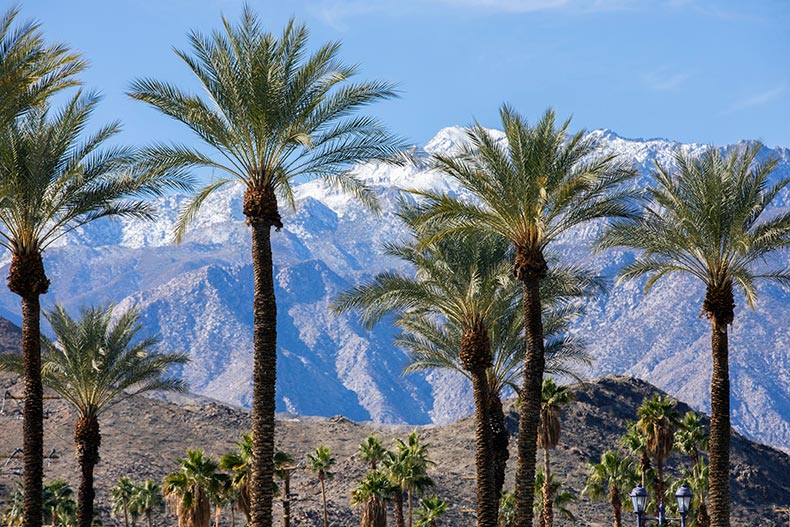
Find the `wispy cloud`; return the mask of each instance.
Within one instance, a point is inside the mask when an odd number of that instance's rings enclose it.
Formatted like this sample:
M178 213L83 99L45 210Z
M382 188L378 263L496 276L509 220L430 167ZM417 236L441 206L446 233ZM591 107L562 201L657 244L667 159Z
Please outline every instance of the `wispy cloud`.
M684 85L691 75L685 72L675 70L668 66L662 66L647 72L643 73L641 77L643 83L648 89L658 92L675 92Z
M580 13L587 13L605 11L614 11L632 8L639 5L638 0L437 0L446 5L476 8L499 12L522 13L545 11L558 11Z
M723 113L728 114L768 104L782 97L787 91L787 83L783 83L777 86L738 100L732 103L729 107L725 109Z

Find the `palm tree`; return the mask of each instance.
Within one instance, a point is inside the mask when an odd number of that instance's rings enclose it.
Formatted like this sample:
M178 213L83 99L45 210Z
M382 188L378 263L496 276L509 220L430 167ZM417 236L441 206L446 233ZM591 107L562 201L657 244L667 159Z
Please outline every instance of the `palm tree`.
M87 64L78 53L72 52L67 46L60 44L47 44L40 29L40 25L30 21L15 25L15 20L19 13L19 8L11 6L0 17L0 127L4 127L28 109L43 103L54 93L68 87L79 84L75 76L86 68Z
M283 482L281 497L282 503L282 509L283 527L290 527L290 485L291 473L295 467L293 467L294 459L290 454L282 451L276 451L274 455L274 476Z
M396 450L390 454L385 462L392 482L401 489L400 493L396 493L396 507L398 503L398 494L400 494L400 507L401 527L403 524L402 499L404 491L407 497L407 509L408 527L412 527L413 521L413 498L415 493L434 485L433 481L427 474L427 468L435 463L428 458L427 446L421 442L421 438L416 430L410 433L405 442L401 438L396 439ZM398 524L398 514L396 509L396 524Z
M325 480L334 478L334 473L330 470L336 461L331 455L331 447L320 445L313 452L307 455L308 468L317 475L321 486L321 490L323 507L323 517L324 527L328 527L328 515L325 484Z
M541 519L545 517L544 513L545 501L538 497L542 490L549 489L549 494L552 498L551 504L552 510L556 510L559 517L570 520L573 523L577 522L575 516L568 507L573 502L578 499L571 491L562 489L563 483L556 478L554 474L550 474L547 478L540 466L536 473L536 478L534 486L535 500L533 507L534 511ZM552 522L553 520L553 511L552 513Z
M362 507L361 523L361 527L386 527L386 503L396 490L390 481L388 476L385 472L377 470L372 470L366 474L364 478L358 482L357 486L352 492L351 501L353 505Z
M1 522L8 527L23 525L23 509L24 493L22 487L18 485L6 500Z
M375 435L368 435L359 446L358 451L360 459L370 464L371 471L376 471L378 465L385 457L387 452L386 450Z
M589 463L589 473L582 494L588 494L592 500L608 500L612 508L613 520L613 527L622 527L622 513L623 497L628 496L631 490L636 484L638 479L633 461L626 457L621 456L617 451L610 450L603 453L599 463Z
M181 214L175 237L179 240L209 194L234 181L245 186L243 211L251 228L254 283L254 350L252 526L260 527L271 523L275 412L276 350L276 303L272 273L271 228L282 229L278 199L295 208L293 181L318 177L353 194L372 207L376 201L371 191L347 170L353 165L370 160L390 158L401 149L400 141L386 132L381 124L373 118L352 115L362 106L395 96L392 86L381 82L349 82L357 68L342 64L338 58L340 43L327 43L308 56L307 49L308 31L304 26L289 22L280 37L264 32L251 8L245 7L238 27L223 18L224 31L205 36L195 31L189 35L193 53L177 52L206 90L200 95L191 95L168 83L147 79L134 81L130 95L153 106L166 115L186 124L209 148L214 156L180 145L156 145L147 150L150 168L178 173L192 167L208 167L226 175L199 190Z
M621 445L639 462L641 478L641 485L647 489L648 478L652 473L652 465L647 448L646 439L637 426L636 422L630 421L626 423L627 432L620 438Z
M185 364L188 360L185 354L165 354L154 351L159 342L157 338L136 339L137 334L142 327L138 310L132 309L116 316L117 320L113 322L113 307L84 308L78 321L70 317L62 306L57 305L45 314L56 338L56 342L47 344L47 352L42 361L42 378L45 385L74 407L78 415L74 430L74 438L81 479L78 493L77 520L79 527L91 527L94 515L93 507L95 496L93 477L95 466L98 462L101 440L99 416L114 404L133 395L155 390L183 391L187 388L183 381L165 377L165 372L170 366ZM19 355L0 355L0 370L21 373L25 368Z
M237 499L237 503L244 514L248 525L251 521L251 514L250 491L252 466L252 454L253 442L251 433L244 433L241 440L235 443L238 451L224 454L220 457L219 464L219 468L231 472L231 479L233 486L238 490Z
M45 108L33 108L0 131L0 245L8 250L12 257L7 283L10 290L20 296L22 305L22 350L25 384L25 422L23 434L25 458L25 508L32 516L26 519L25 525L42 523L32 508L40 508L40 494L43 459L40 310L40 296L48 291L50 282L45 272L42 256L44 250L71 230L104 216L152 217L152 207L143 199L148 195L158 193L170 186L187 185L183 178L128 172L135 157L130 149L119 147L100 149L101 145L119 131L117 122L105 127L80 143L80 137L97 102L96 96L77 94L54 116Z
M692 461L692 471L699 465L700 459L700 453L708 451L709 441L708 433L700 415L690 410L679 423L679 427L675 434L675 448L683 454L689 456Z
M422 498L416 511L417 520L416 527L437 527L438 520L447 512L449 505L446 501L436 496Z
M222 486L227 483L227 476L217 472L218 464L201 450L187 449L187 457L176 460L181 465L179 470L166 476L162 489L164 497L170 505L175 507L178 520L178 527L209 527L211 519L211 496Z
M655 394L651 399L645 400L637 411L639 418L635 426L645 439L646 452L656 461L656 496L659 504L663 503L664 497L663 462L671 453L674 448L674 433L678 426L678 416L674 409L677 403L673 400Z
M112 510L114 517L122 513L124 518L124 526L129 527L129 511L137 489L132 481L126 476L121 476L111 491Z
M76 505L73 492L68 483L64 480L59 479L51 482L43 487L43 510L45 520L49 520L48 523L56 527L62 526L67 527L71 527L75 524L74 520Z
M541 408L537 440L538 447L544 450L543 483L542 491L543 500L540 523L541 527L553 527L553 506L554 496L552 496L552 474L550 468L550 461L549 450L557 447L561 433L561 423L560 418L562 407L572 401L574 396L573 392L569 391L566 386L558 386L553 379L550 377L543 380Z
M712 147L696 158L680 152L675 155L676 171L657 164L654 176L656 185L646 191L646 200L641 218L615 223L600 242L603 247L628 247L641 251L633 263L622 269L620 280L649 276L645 286L648 290L662 277L677 272L696 277L707 287L702 309L710 321L712 361L710 445L710 506L711 524L722 527L729 526L730 495L729 486L730 397L728 355L728 326L733 322L735 311L734 293L736 288L743 291L750 307L756 303L756 284L760 281L772 281L787 285L790 281L790 270L784 262L772 269L765 259L772 254L785 250L790 243L790 211L771 209L772 201L790 182L787 178L770 182L771 174L778 162L776 158L756 161L762 147L759 143L735 148L728 154Z
M572 136L567 133L570 120L555 128L555 113L550 109L534 127L506 104L500 112L507 145L499 141L487 130L477 123L466 132L470 143L454 156L435 156L435 167L458 181L475 199L466 200L431 192L414 192L428 201L423 223L441 229L433 237L441 237L450 233L475 232L493 233L508 240L514 249L514 277L521 282L526 345L521 392L521 416L518 437L518 460L515 495L518 527L532 527L536 446L545 358L540 285L549 272L545 253L556 239L580 224L601 218L631 216L630 193L618 188L635 173L617 161L615 156L601 153L591 138L582 131Z
M513 527L515 523L515 495L514 493L503 490L501 494L500 501L498 519L498 527Z
M694 523L695 527L709 527L711 524L706 501L709 494L708 480L709 476L709 467L701 457L699 463L690 470L685 468L683 470L683 478L676 480L670 488L670 492L676 492L680 485L685 483L692 492L693 496L691 504L691 509L696 510L695 520Z
M147 523L147 527L153 527L152 517L154 512L161 509L165 504L160 485L149 479L140 484L135 486L133 495L131 499L133 507L137 509L140 513L145 515Z

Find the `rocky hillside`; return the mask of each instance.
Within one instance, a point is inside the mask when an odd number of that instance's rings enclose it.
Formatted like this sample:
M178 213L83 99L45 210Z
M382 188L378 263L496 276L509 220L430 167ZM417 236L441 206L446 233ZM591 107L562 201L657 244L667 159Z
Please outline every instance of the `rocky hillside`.
M109 489L119 477L126 474L136 480L147 478L158 480L177 467L175 458L183 455L187 447L203 448L214 457L232 449L234 441L251 426L247 410L195 398L182 397L179 404L145 397L133 397L115 406L102 416L102 458L96 473L98 500L105 526L120 524L108 517ZM659 392L654 386L630 378L610 376L584 385L574 386L576 397L562 416L563 435L554 457L554 471L576 495L584 485L587 462L597 460L604 450L614 448L627 420L635 418L635 410L644 398ZM369 434L376 434L389 447L395 437L404 437L413 429L408 426L353 422L345 417L317 418L281 416L277 426L277 447L301 459L319 444L330 445L337 460L336 478L328 483L332 526L358 526L358 512L350 509L349 496L355 482L366 470L356 456L357 445ZM790 506L790 456L734 433L732 458L733 524L744 526L785 525L772 511L773 506ZM465 418L445 426L430 425L417 428L429 446L430 456L436 463L431 474L437 484L434 492L450 501L451 510L442 525L458 527L475 525L473 517L466 510L474 507L474 442L473 419ZM67 478L76 489L78 475L71 436L75 416L61 401L46 401L50 416L45 423L45 452L55 449L57 457L46 464L46 479ZM292 491L296 493L294 508L295 526L320 526L320 489L317 479L303 469L295 471ZM0 417L0 454L9 455L21 442L21 415L17 403L11 403ZM611 525L608 505L583 498L571 506L580 526L603 527ZM0 495L6 495L20 479L21 461L14 458L0 467ZM14 379L0 378L0 389L16 394L23 388ZM517 414L510 407L507 420L511 433L517 430ZM511 457L507 486L512 488L516 457ZM669 464L675 469L686 460L675 454ZM175 524L171 516L157 518L157 525ZM221 523L231 525L227 510Z

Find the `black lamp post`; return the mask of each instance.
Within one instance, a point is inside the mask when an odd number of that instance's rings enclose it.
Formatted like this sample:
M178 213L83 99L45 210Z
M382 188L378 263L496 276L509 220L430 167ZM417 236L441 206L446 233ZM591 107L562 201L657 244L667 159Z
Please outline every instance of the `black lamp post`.
M693 494L691 490L684 484L675 493L680 518L671 518L665 516L665 510L663 501L659 504L657 517L652 517L644 516L648 497L647 492L643 486L639 485L634 488L630 494L632 504L637 516L637 527L643 527L645 522L650 521L657 521L659 526L663 527L668 520L679 520L681 523L681 527L686 527L686 518L688 514Z

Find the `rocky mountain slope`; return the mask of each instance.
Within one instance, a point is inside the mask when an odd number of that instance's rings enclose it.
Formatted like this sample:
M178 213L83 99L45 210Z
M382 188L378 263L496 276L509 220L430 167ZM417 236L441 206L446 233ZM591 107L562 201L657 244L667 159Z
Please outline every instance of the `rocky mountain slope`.
M158 480L177 468L176 458L184 456L186 447L198 447L215 457L232 450L241 433L250 429L249 411L213 402L183 399L181 405L136 395L112 408L100 418L102 433L101 461L96 470L97 500L105 526L123 524L109 518L109 491L120 476L127 475L137 481L147 478ZM587 461L598 461L602 452L615 447L628 419L635 419L635 411L643 399L659 392L654 386L631 378L611 376L573 387L576 397L563 413L561 442L552 456L552 469L577 496L585 484ZM376 434L388 448L396 437L404 438L413 428L409 426L354 422L342 416L327 418L293 417L281 415L277 425L277 447L292 454L298 463L319 444L329 445L337 461L334 479L327 483L332 526L359 526L358 512L349 507L350 492L367 467L355 456L359 444L368 434ZM790 505L790 455L753 442L735 433L732 440L732 524L746 526L784 525L785 520L773 513L773 508ZM429 447L430 458L436 462L429 475L437 482L432 492L450 501L450 512L441 525L474 526L474 516L467 511L474 508L474 419L465 418L448 425L416 427ZM56 457L46 463L46 479L65 478L76 488L79 477L71 434L76 415L61 401L48 400L45 405L51 416L45 421L45 453L55 449ZM321 526L319 481L306 470L295 470L292 486L294 526ZM21 416L17 404L11 403L0 417L0 455L9 455L15 446L21 446ZM583 498L571 505L580 527L604 527L612 524L608 504ZM0 497L5 496L20 481L21 461L17 458L0 465ZM23 387L16 380L0 375L0 388L17 395ZM512 489L515 466L515 438L513 434L506 487ZM512 434L516 433L518 416L510 405L506 421ZM689 462L676 453L669 461L672 474ZM159 517L156 525L175 524L173 517ZM229 510L225 511L221 525L230 525ZM275 503L275 515L280 515L280 506ZM626 513L626 526L631 522L630 513ZM681 403L678 410L685 411L689 408ZM560 520L557 525L570 525Z
M337 293L380 271L401 267L400 263L382 255L381 244L404 235L394 213L400 188L429 188L458 192L453 183L427 169L426 160L429 153L452 151L463 139L462 128L444 129L424 147L414 147L415 165L402 167L373 164L357 167L358 174L376 190L381 202L381 215L375 216L353 200L317 181L300 184L296 189L297 212L284 211L285 229L273 235L278 313L278 410L305 415L345 415L353 419L392 423L447 423L470 412L472 402L469 387L460 377L440 372L402 376L407 356L392 344L393 328L384 323L368 333L352 315L334 317L326 308ZM226 187L208 200L184 244L173 246L169 232L185 196L169 196L159 200L160 220L153 224L130 221L96 223L74 233L46 252L44 261L53 284L43 301L45 306L58 301L75 311L81 305L113 302L124 308L140 306L147 332L161 334L165 350L187 350L193 361L179 372L197 393L238 405L248 405L251 397L252 281L249 233L241 213L242 188ZM595 362L587 374L593 377L615 372L649 380L700 409L707 409L710 367L707 321L699 317L703 288L689 280L669 279L645 296L637 282L616 287L587 306L587 314L573 329L587 341ZM731 337L733 425L743 434L780 447L790 448L790 364L788 324L790 293L772 285L762 289L757 311L748 310L740 297ZM633 161L646 174L656 160L669 165L674 151L702 152L704 145L684 145L664 140L629 140L608 131L594 131L605 146ZM561 257L589 265L609 278L633 255L623 251L591 256L588 245L600 227L593 224L574 232L557 247ZM19 299L0 287L0 315L19 322ZM790 150L777 148L765 153L782 158L776 177L790 177ZM7 274L9 255L0 255L0 271ZM778 199L782 207L790 205L787 194ZM645 176L634 184L647 185Z

